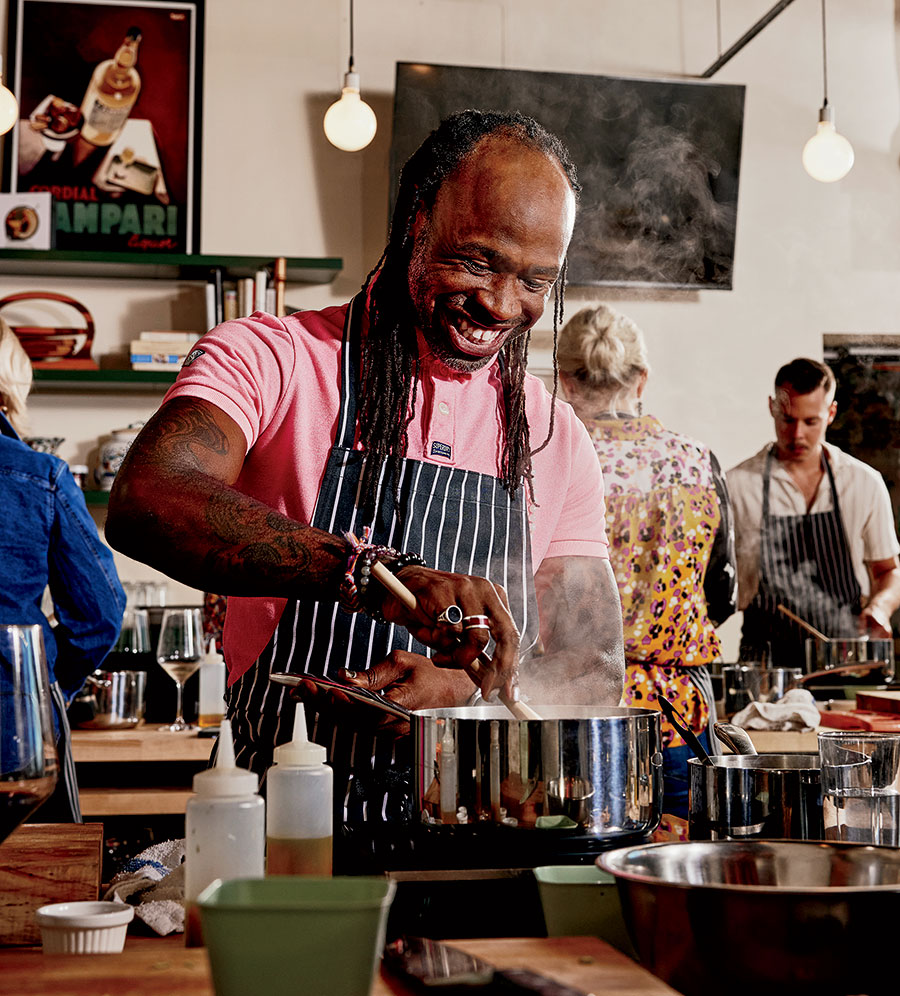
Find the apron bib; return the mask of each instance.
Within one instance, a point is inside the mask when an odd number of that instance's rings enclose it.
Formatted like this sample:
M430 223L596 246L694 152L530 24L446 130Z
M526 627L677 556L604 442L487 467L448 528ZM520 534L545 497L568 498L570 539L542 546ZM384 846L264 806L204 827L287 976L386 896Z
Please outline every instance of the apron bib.
M861 589L855 574L844 530L838 496L830 463L822 453L831 490L833 506L831 511L802 515L770 516L769 491L773 453L771 449L767 455L764 474L758 593L744 612L740 657L745 660L768 660L776 666L804 667L807 631L778 611L777 605L782 605L830 637L857 636L853 618L860 613Z
M521 639L522 655L537 644L539 625L531 562L530 535L522 487L511 498L497 477L405 458L401 468L399 494L402 515L398 515L393 478L384 474L379 482L378 509L370 541L419 554L432 569L486 577L504 586ZM348 614L332 601L288 600L271 641L254 664L228 691L228 712L233 726L237 763L263 775L272 762L273 748L291 738L295 705L286 688L268 681L269 673L280 670L334 678L339 668L364 670L386 658L396 648L431 657L431 650L412 638L405 628L376 622L364 614ZM335 725L308 711L309 738L325 746L334 771L336 825L379 821L408 821L412 815L410 771L412 751L411 738L370 735ZM341 354L341 394L337 433L317 500L312 526L336 534L362 531L357 501L364 454L354 448L363 296L357 294L347 312Z

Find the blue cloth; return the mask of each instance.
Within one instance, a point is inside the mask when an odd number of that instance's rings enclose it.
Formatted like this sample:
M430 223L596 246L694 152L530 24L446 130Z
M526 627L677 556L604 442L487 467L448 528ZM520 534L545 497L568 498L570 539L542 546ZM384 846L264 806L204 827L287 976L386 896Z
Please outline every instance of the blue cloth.
M50 681L57 681L67 703L79 691L88 675L100 665L117 639L126 599L109 549L101 540L80 490L63 459L35 451L21 441L6 418L0 412L0 624L40 624L43 630ZM48 584L58 625L51 627L42 609L43 594Z
M684 819L689 819L689 796L688 759L695 756L692 750L686 745L663 748L663 765L664 791L662 812ZM698 739L707 752L711 751L708 732L704 731L697 734Z

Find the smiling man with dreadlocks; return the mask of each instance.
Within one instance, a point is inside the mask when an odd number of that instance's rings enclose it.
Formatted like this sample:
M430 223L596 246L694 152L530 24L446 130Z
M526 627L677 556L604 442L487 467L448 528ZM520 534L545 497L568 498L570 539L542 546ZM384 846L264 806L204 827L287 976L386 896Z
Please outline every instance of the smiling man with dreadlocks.
M530 331L554 293L554 332L561 318L566 254L574 223L578 184L564 147L534 121L519 114L464 111L442 122L404 166L387 248L359 294L347 305L278 318L261 313L218 326L199 341L162 405L132 446L111 495L106 536L115 547L196 588L229 595L224 634L231 716L239 764L265 772L275 744L290 739L294 701L267 675L286 670L362 684L411 709L464 704L475 691L517 696L520 688L534 703L617 704L624 674L619 600L607 555L600 473L588 435L574 413L525 370ZM367 758L346 801L348 814L388 783L377 781L398 747L381 729L370 744L334 734L320 700L313 735L330 747L335 768ZM373 579L376 561L396 575L416 598L413 610ZM475 660L485 650L490 666Z

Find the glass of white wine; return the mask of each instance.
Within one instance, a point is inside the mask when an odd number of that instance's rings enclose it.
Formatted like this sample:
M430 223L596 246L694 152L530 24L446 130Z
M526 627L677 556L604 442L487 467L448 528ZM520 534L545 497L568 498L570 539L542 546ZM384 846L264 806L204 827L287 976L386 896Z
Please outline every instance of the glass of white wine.
M204 643L201 608L166 608L162 616L157 649L157 662L175 682L177 691L175 722L161 729L168 732L177 732L193 729L192 725L185 721L183 715L183 685L199 668L203 657Z

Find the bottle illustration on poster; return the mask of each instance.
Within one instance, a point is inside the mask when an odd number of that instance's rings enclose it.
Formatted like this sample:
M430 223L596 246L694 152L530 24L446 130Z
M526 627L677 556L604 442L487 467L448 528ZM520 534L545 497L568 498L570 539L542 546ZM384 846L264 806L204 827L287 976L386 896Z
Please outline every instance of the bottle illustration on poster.
M20 125L12 131L13 145L9 166L11 191L51 193L57 250L188 254L197 250L199 238L199 179L202 0L146 0L91 2L80 0L11 0L14 80L20 107Z

